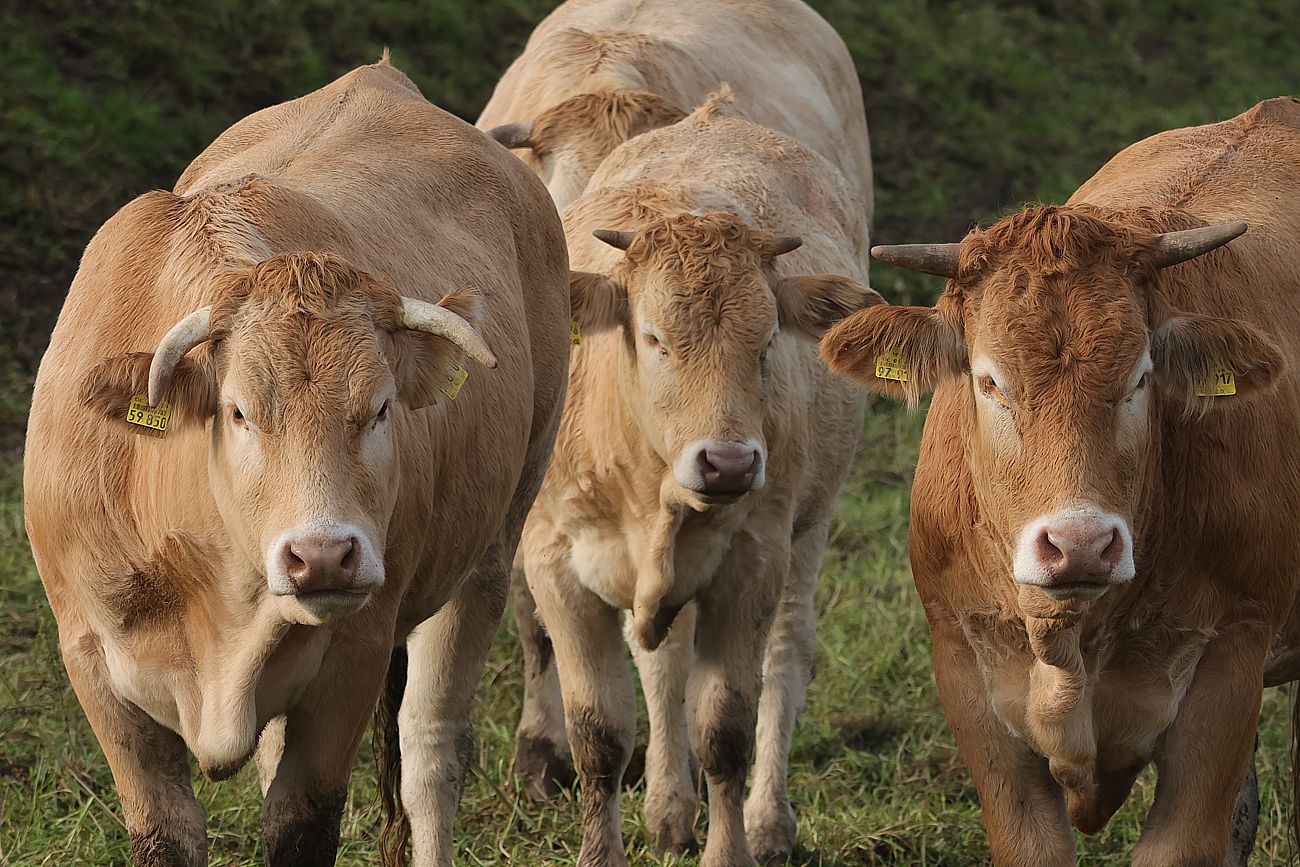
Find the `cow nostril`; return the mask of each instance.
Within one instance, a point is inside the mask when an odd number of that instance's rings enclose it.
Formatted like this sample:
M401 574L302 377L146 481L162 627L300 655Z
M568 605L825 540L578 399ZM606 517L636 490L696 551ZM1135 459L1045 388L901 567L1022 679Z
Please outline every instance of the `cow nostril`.
M282 549L282 559L286 573L293 579L300 580L306 577L310 571L308 563L301 555L294 543L290 543Z
M1118 563L1124 552L1124 544L1123 539L1118 529L1112 529L1111 534L1111 538L1102 551L1101 556L1104 563L1113 567Z
M1065 558L1065 553L1052 538L1050 532L1045 529L1039 533L1036 545L1036 553L1039 561L1048 566L1053 566L1062 562Z
M349 546L344 554L340 563L340 567L344 573L350 575L356 572L358 563L360 556L360 547L356 538L352 537L349 541Z
M714 475L719 472L718 468L710 461L707 449L701 449L696 456L696 466L698 471L704 476Z

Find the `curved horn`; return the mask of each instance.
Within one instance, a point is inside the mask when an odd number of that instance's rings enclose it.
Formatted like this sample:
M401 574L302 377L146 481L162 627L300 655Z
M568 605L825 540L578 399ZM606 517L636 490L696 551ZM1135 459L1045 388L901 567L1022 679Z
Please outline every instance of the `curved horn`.
M402 296L403 310L402 322L405 328L440 336L457 345L478 363L490 368L497 367L497 360L479 335L467 321L455 313L437 304Z
M1155 249L1157 268L1163 268L1189 260L1219 247L1238 237L1247 231L1248 226L1245 222L1236 221L1211 226L1163 233L1157 236Z
M906 269L948 278L956 277L958 270L960 243L946 243L942 244L914 244L873 246L870 252L873 257Z
M530 139L532 131L532 122L515 122L493 127L486 134L507 148L523 148L532 146Z
M802 239L797 236L774 236L768 248L768 252L773 256L778 256L786 254L795 250L801 247L803 243Z
M618 249L626 250L636 237L637 231L622 231L602 229L593 230L593 236L605 243Z
M161 401L177 364L193 348L209 339L211 307L204 307L189 314L172 327L162 339L155 352L150 366L148 384L148 401L151 406L157 406Z

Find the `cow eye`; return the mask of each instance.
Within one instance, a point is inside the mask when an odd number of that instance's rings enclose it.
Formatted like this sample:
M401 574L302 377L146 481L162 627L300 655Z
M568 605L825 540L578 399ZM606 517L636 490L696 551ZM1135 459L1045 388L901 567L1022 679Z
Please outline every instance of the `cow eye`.
M237 405L233 405L231 416L234 423L242 427L245 423L245 419L244 415Z
M657 336L646 331L643 336L647 345L656 351L662 356L666 357L668 354L668 350Z
M1004 408L1009 407L1005 394L992 377L987 375L980 375L977 380L978 386L982 394L994 400Z
M383 420L387 415L389 407L389 401L385 400L376 414L376 420Z

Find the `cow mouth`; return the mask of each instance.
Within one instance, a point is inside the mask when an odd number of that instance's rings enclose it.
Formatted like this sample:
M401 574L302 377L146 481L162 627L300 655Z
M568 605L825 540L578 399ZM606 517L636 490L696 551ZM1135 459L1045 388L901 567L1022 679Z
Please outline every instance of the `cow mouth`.
M356 588L352 589L329 589L297 593L292 596L304 608L317 615L335 615L354 613L362 608L369 600L372 594L372 588Z
M1038 589L1045 595L1054 600L1059 601L1073 600L1090 601L1098 598L1108 591L1110 584L1085 581L1066 582L1049 585L1038 585Z

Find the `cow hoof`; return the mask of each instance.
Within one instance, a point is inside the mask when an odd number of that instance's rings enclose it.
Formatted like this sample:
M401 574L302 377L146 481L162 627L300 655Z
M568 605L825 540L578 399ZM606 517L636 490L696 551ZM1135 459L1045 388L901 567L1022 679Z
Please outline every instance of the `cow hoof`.
M590 843L584 840L577 863L579 867L628 867L628 861L621 842L603 841L596 843Z
M751 850L755 853L758 864L768 867L787 864L794 848L796 832L796 819L792 808L787 802L774 809L765 811L766 815L759 817L751 813L746 822L747 835Z
M520 734L517 738L514 765L515 772L524 779L526 792L535 800L547 800L555 797L563 790L572 786L576 777L570 757L551 740Z
M676 832L666 829L657 831L648 829L653 854L661 859L668 855L693 855L699 853L699 845L692 829L683 834L680 830Z

